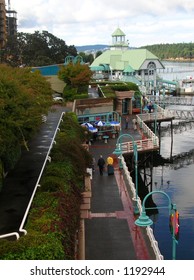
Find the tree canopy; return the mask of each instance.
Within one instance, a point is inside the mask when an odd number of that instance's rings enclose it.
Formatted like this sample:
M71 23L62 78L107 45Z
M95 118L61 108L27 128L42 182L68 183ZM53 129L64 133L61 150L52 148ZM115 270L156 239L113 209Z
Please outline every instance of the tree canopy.
M74 63L71 62L66 65L62 66L58 73L58 75L59 79L65 82L66 84L64 91L65 96L64 96L66 100L71 100L76 99L76 94L83 93L84 91L87 92L87 87L91 78L93 74L88 65L79 63L80 62Z
M69 55L77 56L77 49L73 46L67 46L63 40L56 37L47 31L38 32L40 31L36 31L32 34L28 33L20 33L18 32L16 36L9 36L6 46L1 56L1 61L13 66L18 66L22 65L29 66L40 66L54 64L58 64L63 63L66 56Z
M175 59L179 58L188 59L193 59L194 57L194 43L176 43L172 44L158 44L141 47L141 48L145 48L150 51L154 54L159 58L164 60L167 59Z
M93 60L94 62L94 58L93 54L89 53L91 54L87 54L83 52L80 52L79 55L80 56L82 57L84 62L87 63L92 64Z
M29 68L14 68L0 64L0 142L0 162L3 167L8 170L14 167L16 160L17 162L22 146L29 150L28 141L37 130L42 122L42 115L47 113L52 103L52 91L50 85L42 75L38 72L32 73Z

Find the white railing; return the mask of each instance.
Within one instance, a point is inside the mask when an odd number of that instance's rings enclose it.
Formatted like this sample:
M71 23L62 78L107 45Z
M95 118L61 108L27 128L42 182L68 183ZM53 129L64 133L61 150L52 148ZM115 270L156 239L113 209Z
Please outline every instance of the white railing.
M19 239L21 233L25 235L27 234L27 232L24 228L25 223L28 216L29 212L30 209L35 195L38 187L40 187L40 181L44 170L47 163L47 161L51 161L50 153L54 143L55 143L55 139L56 135L59 130L59 127L62 120L63 116L65 113L66 112L63 112L60 118L56 129L53 137L48 151L40 173L37 181L32 194L29 202L25 212L21 223L18 231L20 232L12 232L7 234L1 235L0 234L0 238L6 238L14 236L16 236L16 239Z
M57 125L57 127L55 131L54 135L52 139L51 144L48 151L40 173L37 181L33 192L29 202L23 218L19 229L19 232L21 232L25 234L27 234L27 232L24 228L25 223L30 209L31 207L32 202L34 198L37 188L40 187L40 181L44 170L47 163L47 161L51 161L50 153L53 146L53 144L57 143L55 141L55 139L57 134L60 129L59 128L61 122L64 114L66 113L64 111L61 115L61 116Z
M194 104L194 100L193 96L181 97L164 96L164 98L161 94L160 96L151 96L149 97L150 101L153 101L159 104L172 105L180 105L193 106Z
M148 126L144 122L144 120L147 120L147 118L151 119L150 113L146 114L137 115L136 118L139 127L140 127L142 132L144 136L144 139L137 140L125 142L120 143L120 146L122 153L127 153L133 152L134 143L136 143L138 152L139 151L143 151L153 149L158 149L159 147L159 139ZM161 113L162 115L164 110L161 108L163 110Z
M153 137L155 138L149 138L141 140L135 140L134 143L132 141L126 142L122 142L120 145L123 154L124 153L128 153L133 152L133 147L135 142L137 146L137 151L143 151L153 149L157 149L159 146L159 142L158 137Z
M147 226L146 231L148 238L155 254L157 260L163 260L164 258L159 249L158 244L158 243L155 238L153 232L152 228L149 226ZM136 200L136 191L135 184L134 184L127 166L123 156L120 157L122 163L123 169L124 174L131 191L133 196L132 200ZM142 205L141 201L139 197L137 197L137 204L140 214L142 211Z
M168 109L164 109L159 106L155 104L155 106L158 108L153 111L155 112L141 114L137 115L137 118L139 118L139 120L146 121L155 121L164 119L169 118L173 118L174 116Z
M169 112L173 115L175 119L190 120L194 120L194 110L189 110L173 109L168 109Z

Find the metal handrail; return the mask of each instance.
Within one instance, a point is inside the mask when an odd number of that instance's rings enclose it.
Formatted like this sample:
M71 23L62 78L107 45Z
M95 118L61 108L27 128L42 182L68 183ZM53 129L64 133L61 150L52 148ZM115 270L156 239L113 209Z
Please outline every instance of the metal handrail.
M66 113L64 112L63 111L58 122L57 126L49 148L44 161L43 165L36 183L32 194L30 200L28 204L25 212L21 223L19 228L18 232L13 232L2 235L0 235L0 239L15 236L17 240L18 239L20 238L20 234L22 233L26 236L27 232L24 228L26 221L28 215L35 195L38 187L40 187L40 181L44 170L46 165L47 161L51 161L50 153L54 143L55 143L55 141L56 135L59 130L59 127L63 117L63 115Z
M27 218L29 211L31 207L32 202L36 192L37 188L40 187L40 181L44 170L47 163L47 161L51 161L50 153L54 143L56 143L55 140L57 133L58 133L60 124L62 120L63 116L65 113L66 112L62 112L61 116L58 122L57 127L55 131L54 135L52 139L51 144L48 151L40 173L38 178L33 192L31 198L29 202L23 218L19 229L19 232L23 232L25 234L28 232L23 228Z

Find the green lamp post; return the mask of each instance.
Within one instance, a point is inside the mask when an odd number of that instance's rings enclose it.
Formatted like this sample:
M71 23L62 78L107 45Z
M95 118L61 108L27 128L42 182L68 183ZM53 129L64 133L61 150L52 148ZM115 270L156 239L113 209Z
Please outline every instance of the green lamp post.
M136 201L136 205L134 211L135 214L137 214L139 213L138 204L138 157L137 144L135 142L134 138L129 134L122 134L117 138L116 148L113 153L114 154L120 157L122 156L122 152L120 140L124 137L128 137L132 140L133 146L134 159L135 167L135 181L136 195L135 199ZM120 158L120 168L122 168L122 163Z
M156 139L157 125L157 108L158 110L157 104L154 104L155 117L154 126L154 135L155 133L154 141L155 146L156 144Z
M165 88L164 86L162 90L163 100L163 109L165 109Z
M173 218L172 231L172 259L175 260L176 258L176 244L178 243L176 239L176 227L179 227L179 223L177 223L176 216L177 209L176 208L176 204L172 204L171 200L167 193L166 193L163 191L152 191L145 196L142 203L142 211L139 217L135 222L136 225L142 227L144 227L149 226L153 224L153 222L146 214L146 209L150 209L145 207L145 203L148 197L153 194L160 194L166 196L168 200L168 206L155 207L159 209L165 208L169 208L169 212Z
M142 105L143 101L142 100L143 96L142 98L143 94L141 91L137 91L134 93L137 93L140 97L140 117L141 121L140 124L140 128L142 128L142 114L143 108L142 107L143 103Z

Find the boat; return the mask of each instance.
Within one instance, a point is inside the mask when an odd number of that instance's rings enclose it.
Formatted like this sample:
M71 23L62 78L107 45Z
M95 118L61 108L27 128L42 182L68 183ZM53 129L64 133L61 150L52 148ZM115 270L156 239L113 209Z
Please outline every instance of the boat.
M180 82L180 94L194 94L194 77L190 76L186 76L186 78L181 81Z

